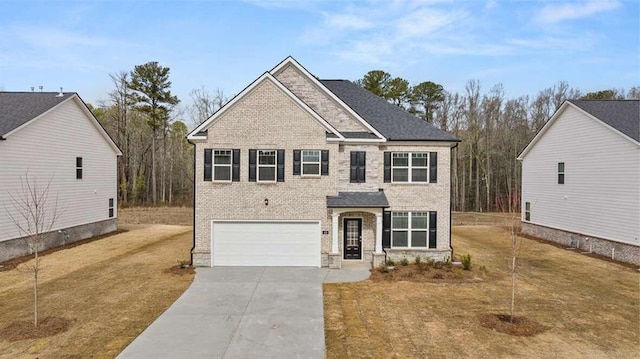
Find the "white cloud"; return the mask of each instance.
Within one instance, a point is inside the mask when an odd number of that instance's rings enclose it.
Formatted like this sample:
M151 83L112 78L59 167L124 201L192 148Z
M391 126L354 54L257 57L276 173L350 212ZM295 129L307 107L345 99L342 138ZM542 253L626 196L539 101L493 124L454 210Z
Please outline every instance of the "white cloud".
M398 35L406 37L413 37L429 35L449 25L459 21L463 21L466 16L466 13L457 11L449 11L451 12L442 11L431 8L425 8L414 12L407 16L400 18L396 23Z
M606 11L612 10L620 6L620 2L613 0L588 0L588 1L559 4L549 4L543 7L535 18L537 22L545 24L552 24L561 22L567 20L572 20L587 17Z
M351 14L332 14L324 13L325 17L325 25L328 27L342 29L354 29L359 30L368 29L374 26L372 23L365 19Z

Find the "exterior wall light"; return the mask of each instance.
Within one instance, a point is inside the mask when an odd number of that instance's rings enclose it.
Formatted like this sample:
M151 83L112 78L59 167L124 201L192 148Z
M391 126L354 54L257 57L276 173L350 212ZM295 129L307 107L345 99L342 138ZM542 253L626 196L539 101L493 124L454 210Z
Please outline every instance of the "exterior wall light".
M266 206L270 205L269 204L269 201L266 197L264 200L265 207Z

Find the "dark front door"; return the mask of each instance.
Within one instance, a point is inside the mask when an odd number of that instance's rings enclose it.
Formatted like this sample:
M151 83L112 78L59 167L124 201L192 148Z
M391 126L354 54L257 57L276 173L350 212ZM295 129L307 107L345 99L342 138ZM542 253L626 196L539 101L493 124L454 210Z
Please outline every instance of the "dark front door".
M344 219L343 227L344 239L344 259L358 259L358 260L362 258L361 248L362 244L362 219Z

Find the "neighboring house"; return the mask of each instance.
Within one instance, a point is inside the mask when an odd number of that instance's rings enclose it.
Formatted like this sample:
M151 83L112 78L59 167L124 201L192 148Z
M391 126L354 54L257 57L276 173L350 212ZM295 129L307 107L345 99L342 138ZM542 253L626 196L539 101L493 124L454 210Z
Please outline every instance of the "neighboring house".
M0 92L0 262L32 252L30 246L11 218L17 219L21 216L12 203L11 196L16 199L21 197L21 182L28 180L42 189L50 182L47 206L54 207L56 203L60 215L52 229L44 238L40 250L117 230L117 178L116 161L120 151L84 103L76 93L28 92Z
M325 266L340 268L343 261L357 261L379 265L387 256L395 259L421 257L444 261L452 255L450 236L450 152L459 140L346 80L319 80L289 56L269 72L263 74L217 112L188 135L188 140L195 145L195 204L193 264L199 266Z
M622 261L640 264L640 100L566 100L518 157L522 162L522 229L524 233L600 254Z

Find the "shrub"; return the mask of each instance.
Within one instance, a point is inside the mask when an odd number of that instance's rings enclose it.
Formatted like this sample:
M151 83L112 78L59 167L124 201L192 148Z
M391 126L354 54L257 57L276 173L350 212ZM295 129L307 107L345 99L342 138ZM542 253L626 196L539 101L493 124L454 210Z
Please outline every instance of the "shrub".
M400 262L401 265L403 266L407 266L409 263L408 259L405 257L403 257Z
M386 265L389 266L395 266L395 261L393 259L389 258L388 258L386 262Z
M430 258L429 257L426 261L426 266L431 267L435 267L435 263L434 259Z
M464 270L470 270L472 266L472 259L471 261L472 256L469 254L464 254L466 255L461 255L461 260L462 266Z
M421 258L419 255L415 257L415 264L419 266L421 263Z

